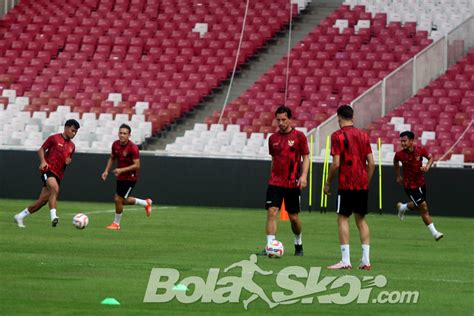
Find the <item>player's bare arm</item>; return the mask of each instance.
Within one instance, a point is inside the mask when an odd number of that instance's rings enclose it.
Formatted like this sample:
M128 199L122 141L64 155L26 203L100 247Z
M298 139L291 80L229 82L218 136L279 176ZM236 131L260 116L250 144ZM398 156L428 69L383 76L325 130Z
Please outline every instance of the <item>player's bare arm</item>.
M140 168L140 159L134 159L132 165L122 168L117 168L113 171L115 176L117 176L122 173L132 171L141 169Z
M333 157L333 161L329 170L329 172L327 180L324 186L324 193L328 195L331 195L330 191L330 187L334 177L339 169L340 165L340 155L334 155Z
M403 185L403 179L400 172L400 166L398 160L397 161L394 157L393 164L395 172L395 178L397 183L401 185Z
M38 151L38 155L40 160L39 171L42 172L46 170L48 166L48 165L45 159L45 152L43 148L41 147Z
M428 157L428 161L426 165L421 167L421 171L426 172L428 172L432 165L434 161L434 159L431 153L430 155L429 153Z
M374 173L375 167L375 165L373 155L372 153L371 153L367 155L367 169L368 179L368 183L370 183Z
M300 190L303 190L307 185L307 176L309 168L309 155L304 155L303 157L302 168L302 172L300 177L298 181L299 186Z
M112 166L114 160L112 156L109 156L109 158L107 162L106 167L104 171L101 176L102 180L105 181Z

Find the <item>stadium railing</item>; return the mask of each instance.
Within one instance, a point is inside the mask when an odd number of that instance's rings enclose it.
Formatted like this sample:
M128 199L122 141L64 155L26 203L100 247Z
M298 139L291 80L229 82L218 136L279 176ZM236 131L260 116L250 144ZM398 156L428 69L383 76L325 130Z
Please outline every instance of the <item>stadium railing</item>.
M446 71L446 69L467 54L470 49L474 47L474 16L472 16L444 36L438 39L404 64L392 72L388 76L351 102L351 106L355 109L355 122L358 127L365 128L372 122L383 116L412 96L420 89L424 87ZM322 151L325 147L326 137L338 129L337 118L333 115L314 129L310 131L308 135L314 134L314 156L320 156Z
M1 18L10 10L17 4L19 3L19 0L0 0L0 18Z

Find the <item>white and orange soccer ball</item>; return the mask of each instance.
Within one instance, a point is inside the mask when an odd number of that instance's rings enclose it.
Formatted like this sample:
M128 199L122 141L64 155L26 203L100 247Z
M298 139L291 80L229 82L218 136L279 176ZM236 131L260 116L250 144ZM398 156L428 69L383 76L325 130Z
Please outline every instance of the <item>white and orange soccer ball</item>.
M284 252L284 248L283 244L279 241L277 240L273 240L271 243L266 246L265 250L269 258L279 258L283 256Z
M73 225L78 229L82 229L86 228L89 222L89 220L88 216L82 213L77 213L73 218Z

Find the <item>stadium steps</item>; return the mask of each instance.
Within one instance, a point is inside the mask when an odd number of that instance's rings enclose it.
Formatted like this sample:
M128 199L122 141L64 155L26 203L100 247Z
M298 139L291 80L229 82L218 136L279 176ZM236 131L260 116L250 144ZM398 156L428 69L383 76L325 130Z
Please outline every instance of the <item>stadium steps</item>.
M241 69L234 79L230 96L229 101L234 100L250 87L255 81L286 54L287 50L289 32L286 30L283 34L277 35L271 43L263 50L245 66ZM183 136L186 130L192 130L195 123L202 123L206 117L211 116L213 112L220 111L224 102L229 86L228 80L219 89L215 90L212 96L202 103L191 113L187 117L171 127L171 129L149 140L145 147L148 150L160 150L165 148L167 144L173 143L177 137ZM313 0L301 14L293 21L292 40L292 47L306 36L317 25L332 12L339 7L343 1L331 1Z

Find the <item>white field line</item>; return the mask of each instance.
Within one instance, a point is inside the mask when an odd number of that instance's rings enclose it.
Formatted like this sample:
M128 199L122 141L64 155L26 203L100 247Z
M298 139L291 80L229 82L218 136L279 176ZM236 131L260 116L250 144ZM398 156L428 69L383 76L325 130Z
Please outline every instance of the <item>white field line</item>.
M391 277L386 279L391 280L411 281L415 281L432 282L455 283L464 284L474 284L474 281L466 280L451 279L437 278L403 278L395 277Z
M434 282L452 283L467 284L473 284L474 282L474 281L466 280L451 279L431 278L407 278L389 277L385 276L390 283L391 280L404 281L413 281ZM273 273L273 274L277 275L276 274L284 276L294 276L294 274L280 273ZM193 269L191 270L203 271L205 269ZM329 275L322 275L321 278L327 277ZM255 273L244 273L245 275L249 274L253 275ZM325 271L324 270L323 266L321 271ZM383 273L379 274L383 276ZM340 276L336 276L334 277L338 277ZM223 270L222 268L221 271Z
M104 210L85 212L69 212L64 214L73 215L79 213L83 213L87 215L91 214L95 214L114 213L115 211L115 209L112 209L108 210ZM143 211L144 208L142 207L126 207L125 205L124 210L124 212L135 211ZM159 206L161 207L157 207L153 208L153 210L158 209L160 210L165 209L175 209L178 207L168 206Z

